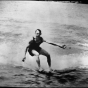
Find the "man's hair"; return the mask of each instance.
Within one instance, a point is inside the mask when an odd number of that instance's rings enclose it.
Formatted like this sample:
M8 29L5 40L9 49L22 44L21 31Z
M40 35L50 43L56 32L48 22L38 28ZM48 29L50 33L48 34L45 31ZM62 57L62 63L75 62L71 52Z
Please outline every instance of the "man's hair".
M37 32L38 30L41 35L42 33L40 29L36 29L35 32L36 34L36 30Z

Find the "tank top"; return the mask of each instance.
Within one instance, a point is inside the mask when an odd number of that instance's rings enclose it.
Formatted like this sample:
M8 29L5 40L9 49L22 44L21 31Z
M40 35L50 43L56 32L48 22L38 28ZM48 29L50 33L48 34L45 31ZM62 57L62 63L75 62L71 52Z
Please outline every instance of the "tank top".
M29 48L34 49L40 48L39 47L42 42L43 42L43 38L42 37L36 38L32 37L34 38L29 42Z

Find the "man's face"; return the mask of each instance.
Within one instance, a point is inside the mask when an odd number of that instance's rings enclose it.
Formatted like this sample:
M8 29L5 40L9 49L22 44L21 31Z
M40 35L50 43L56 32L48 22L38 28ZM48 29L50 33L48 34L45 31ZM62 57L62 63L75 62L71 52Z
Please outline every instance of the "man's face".
M40 32L37 30L35 33L36 37L40 36Z

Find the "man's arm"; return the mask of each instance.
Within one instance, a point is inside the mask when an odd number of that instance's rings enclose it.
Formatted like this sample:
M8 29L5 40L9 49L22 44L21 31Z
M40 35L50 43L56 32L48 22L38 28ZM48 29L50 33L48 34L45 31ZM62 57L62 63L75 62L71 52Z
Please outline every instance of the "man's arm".
M67 48L66 47L66 45L62 45L62 46L54 43L48 42L44 40L44 42L45 42L52 45L57 46L58 46L63 49Z
M27 49L28 51L28 47L27 45L25 52L25 56L23 57L26 57Z
M24 62L26 58L26 54L28 49L28 46L27 46L25 51L25 55L23 59L21 60Z

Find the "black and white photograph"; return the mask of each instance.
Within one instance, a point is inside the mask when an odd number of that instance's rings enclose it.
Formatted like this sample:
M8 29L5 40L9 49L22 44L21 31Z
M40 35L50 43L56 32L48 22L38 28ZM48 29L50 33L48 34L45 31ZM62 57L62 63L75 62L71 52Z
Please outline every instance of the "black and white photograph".
M88 87L88 5L86 2L80 1L51 1L47 0L43 1L15 0L1 0L0 3L0 87L53 87Z

